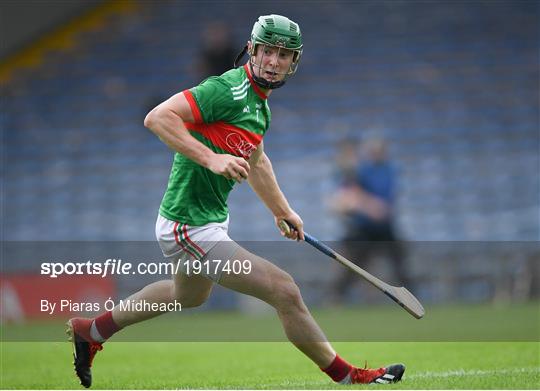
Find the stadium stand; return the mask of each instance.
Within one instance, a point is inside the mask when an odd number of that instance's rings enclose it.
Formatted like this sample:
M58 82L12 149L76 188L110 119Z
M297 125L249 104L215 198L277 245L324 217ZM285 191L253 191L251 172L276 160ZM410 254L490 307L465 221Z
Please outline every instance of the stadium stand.
M404 239L415 241L512 241L540 240L539 109L538 26L539 6L537 2L363 2L318 2L316 7L307 7L301 2L279 2L272 12L286 14L301 24L306 45L299 73L270 99L274 122L264 142L283 189L313 234L328 241L340 238L340 221L327 210L323 201L333 188L332 172L337 142L346 138L377 134L385 137L400 168L399 222ZM40 68L18 72L2 86L3 180L3 240L154 240L154 224L173 156L142 124L151 98L167 97L198 82L188 70L198 52L200 26L217 18L234 21L232 28L240 49L256 16L268 12L268 7L252 1L233 8L217 2L140 2L135 12L110 16L99 29L77 35L74 49L50 52ZM271 217L244 183L231 195L231 236L241 240L278 240Z

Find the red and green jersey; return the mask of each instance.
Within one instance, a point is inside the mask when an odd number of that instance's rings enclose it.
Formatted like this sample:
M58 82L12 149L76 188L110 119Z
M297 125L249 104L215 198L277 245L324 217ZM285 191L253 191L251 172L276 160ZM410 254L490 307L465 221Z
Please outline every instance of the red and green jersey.
M197 86L183 92L189 103L194 117L194 123L185 123L192 136L216 153L229 154L247 159L257 148L270 124L271 114L266 100L266 96L254 82L247 65L229 71L218 77L210 77ZM176 153L169 178L168 185L160 207L160 214L166 218L195 226L199 226L212 222L224 222L228 216L227 198L235 183L199 165L180 153Z

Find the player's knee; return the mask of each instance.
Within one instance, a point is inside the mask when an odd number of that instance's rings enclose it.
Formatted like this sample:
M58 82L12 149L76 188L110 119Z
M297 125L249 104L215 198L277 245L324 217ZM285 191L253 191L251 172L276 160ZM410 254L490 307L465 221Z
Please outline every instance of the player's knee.
M301 307L303 302L300 291L297 285L292 277L287 273L283 272L276 281L273 291L274 291L274 296L275 304L279 309L283 309L293 307Z

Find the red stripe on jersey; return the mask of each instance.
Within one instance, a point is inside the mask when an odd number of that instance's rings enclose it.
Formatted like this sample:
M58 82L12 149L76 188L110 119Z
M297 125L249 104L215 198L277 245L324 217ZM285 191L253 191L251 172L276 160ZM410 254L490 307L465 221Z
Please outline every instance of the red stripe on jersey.
M191 252L181 243L179 239L178 228L179 223L177 222L175 222L174 229L173 227L174 233L175 241L183 251L185 251L195 258L193 259L198 259L198 257Z
M199 251L201 253L201 257L205 255L205 253L202 248L201 248L197 245L189 238L186 227L187 227L187 224L183 224L185 225L182 225L182 230L184 234L184 236L191 246L195 248L195 250Z
M254 81L250 72L250 70L248 64L245 64L244 67L245 70L251 85L252 86L254 90L261 99L267 99L268 97L259 87Z
M194 119L195 123L202 123L203 121L202 115L194 97L190 90L184 90L183 93L190 106Z
M261 141L263 136L221 121L210 124L200 124L184 123L189 130L197 132L210 141L214 145L236 156L248 159L257 148Z

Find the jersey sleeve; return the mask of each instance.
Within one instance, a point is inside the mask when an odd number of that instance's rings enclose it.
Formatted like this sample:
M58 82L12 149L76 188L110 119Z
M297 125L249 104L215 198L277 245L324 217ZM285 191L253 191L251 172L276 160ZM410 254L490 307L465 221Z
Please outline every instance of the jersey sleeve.
M198 118L195 114L196 122L212 123L219 121L229 121L233 118L235 113L231 90L229 84L220 77L210 77L204 81L199 85L188 90L193 98L193 101L189 103L192 107L192 111L196 111L192 104L195 104L200 114Z

